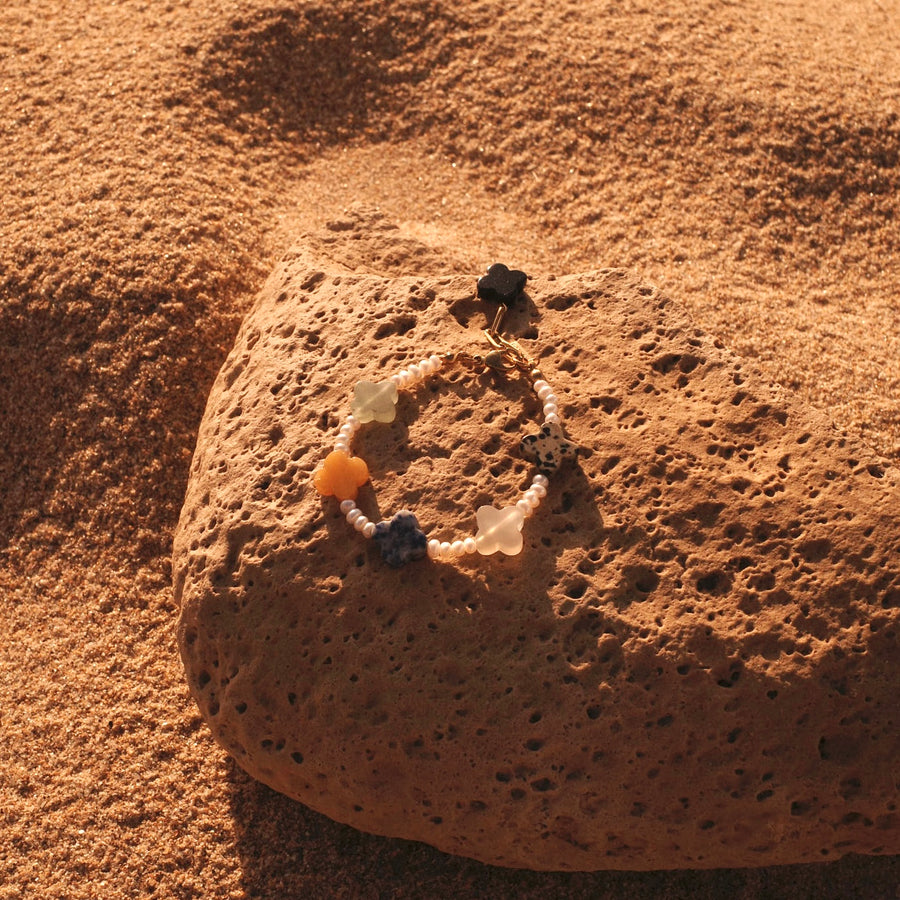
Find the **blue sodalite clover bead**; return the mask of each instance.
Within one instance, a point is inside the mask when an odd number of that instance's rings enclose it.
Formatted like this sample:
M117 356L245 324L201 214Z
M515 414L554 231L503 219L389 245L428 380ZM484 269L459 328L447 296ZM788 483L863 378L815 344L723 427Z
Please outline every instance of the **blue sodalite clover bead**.
M391 519L379 522L376 526L373 538L380 548L384 560L393 567L399 567L408 562L423 558L427 555L427 539L425 533L420 529L415 515L407 510L400 510Z

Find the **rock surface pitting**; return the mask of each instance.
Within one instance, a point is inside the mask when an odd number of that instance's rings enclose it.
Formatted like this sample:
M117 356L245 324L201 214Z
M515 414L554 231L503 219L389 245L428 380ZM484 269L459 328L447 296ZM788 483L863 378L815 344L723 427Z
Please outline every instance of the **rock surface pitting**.
M558 395L568 436L582 448L577 466L553 476L547 498L524 528L525 547L519 557L466 557L454 563L422 561L394 571L312 487L311 476L331 446L359 378L377 380L434 351L481 348L487 310L475 297L475 273L445 277L357 275L335 261L373 222L364 219L334 225L324 242L312 236L283 259L265 286L213 388L200 432L174 553L180 646L192 691L216 739L253 777L335 819L374 833L422 840L446 851L500 865L552 870L736 867L831 860L848 853L900 853L896 782L900 552L897 472L750 371L660 292L621 270L528 279L528 307L510 316L508 329L534 354ZM534 469L518 455L517 443L539 418L536 399L519 382L458 377L450 370L401 400L393 424L363 426L354 443L373 473L358 502L372 519L409 507L427 533L470 534L477 506L517 496Z

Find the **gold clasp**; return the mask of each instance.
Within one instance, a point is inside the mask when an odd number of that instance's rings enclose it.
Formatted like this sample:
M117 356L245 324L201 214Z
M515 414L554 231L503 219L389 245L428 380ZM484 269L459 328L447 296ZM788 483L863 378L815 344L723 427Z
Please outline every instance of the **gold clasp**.
M524 351L516 341L505 339L500 332L500 327L507 310L506 305L501 305L490 328L484 330L485 335L494 350L486 355L484 361L486 366L499 371L509 371L514 369L528 373L535 369L535 363Z

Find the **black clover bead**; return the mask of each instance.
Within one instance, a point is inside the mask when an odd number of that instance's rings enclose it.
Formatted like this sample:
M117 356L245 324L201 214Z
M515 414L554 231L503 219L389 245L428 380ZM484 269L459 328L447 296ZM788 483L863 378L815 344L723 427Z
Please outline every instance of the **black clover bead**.
M486 274L477 281L477 293L482 300L500 303L508 306L516 300L524 289L528 276L521 270L510 270L506 265L498 263L490 266Z
M415 515L407 510L400 510L391 519L379 522L376 526L373 538L380 548L384 561L394 567L399 567L408 562L423 558L427 555L427 539L425 534L419 527Z
M539 433L525 436L520 440L520 450L523 455L533 460L541 473L547 476L552 475L564 460L574 458L577 452L577 446L566 439L560 425L548 423L542 426Z

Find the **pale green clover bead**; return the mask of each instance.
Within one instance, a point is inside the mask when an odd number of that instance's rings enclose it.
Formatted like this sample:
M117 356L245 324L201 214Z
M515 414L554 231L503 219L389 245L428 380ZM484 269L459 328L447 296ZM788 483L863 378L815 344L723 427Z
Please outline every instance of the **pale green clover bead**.
M396 414L396 405L398 398L398 390L396 384L389 380L377 382L362 380L355 385L354 396L351 406L352 414L362 423L374 421L385 423L393 421Z

